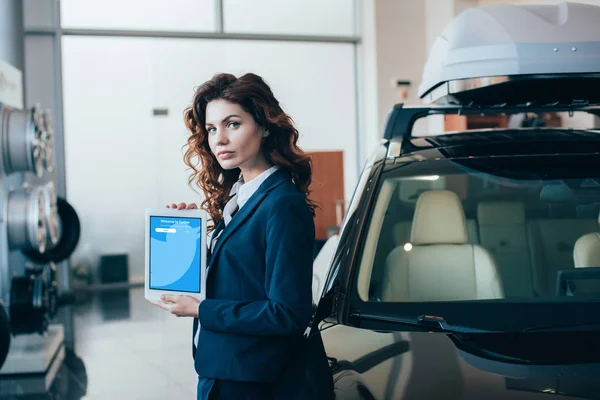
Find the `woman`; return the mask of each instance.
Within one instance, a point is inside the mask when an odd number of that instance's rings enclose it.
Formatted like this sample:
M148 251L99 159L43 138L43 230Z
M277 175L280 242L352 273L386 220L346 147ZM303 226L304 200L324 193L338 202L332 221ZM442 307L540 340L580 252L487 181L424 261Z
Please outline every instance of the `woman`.
M298 134L291 119L281 108L268 85L257 75L247 74L238 78L229 74L218 74L197 89L192 105L184 112L185 123L191 133L184 159L193 172L189 182L198 184L205 194L202 206L210 215L214 225L209 247L206 299L201 302L189 296L163 296L159 306L177 315L194 317L193 350L196 370L199 376L198 399L332 399L333 387L332 378L319 333L315 333L310 340L303 337L312 315L312 250L315 232L314 223L314 205L308 198L311 175L310 159L297 146ZM171 204L176 209L197 208L195 204ZM198 156L201 168L194 162Z

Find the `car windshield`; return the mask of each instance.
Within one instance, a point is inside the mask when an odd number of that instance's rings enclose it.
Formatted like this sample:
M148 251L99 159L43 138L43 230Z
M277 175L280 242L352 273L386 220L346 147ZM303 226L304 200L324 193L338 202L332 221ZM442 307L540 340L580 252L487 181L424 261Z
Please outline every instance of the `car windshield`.
M397 162L386 167L380 180L371 211L357 277L358 295L364 302L404 302L477 301L481 300L555 302L597 300L600 296L600 255L599 215L600 209L600 156L596 154L566 155L490 157Z

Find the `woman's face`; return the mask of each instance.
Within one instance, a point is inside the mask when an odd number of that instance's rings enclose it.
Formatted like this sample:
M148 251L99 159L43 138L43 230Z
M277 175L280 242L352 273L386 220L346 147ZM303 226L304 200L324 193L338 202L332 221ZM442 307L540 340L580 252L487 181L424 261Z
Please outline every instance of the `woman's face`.
M261 151L262 140L269 134L263 128L256 124L251 114L244 111L240 105L221 99L208 102L206 109L206 127L210 149L223 169L227 170L236 168L240 168L242 172L260 167L266 163Z

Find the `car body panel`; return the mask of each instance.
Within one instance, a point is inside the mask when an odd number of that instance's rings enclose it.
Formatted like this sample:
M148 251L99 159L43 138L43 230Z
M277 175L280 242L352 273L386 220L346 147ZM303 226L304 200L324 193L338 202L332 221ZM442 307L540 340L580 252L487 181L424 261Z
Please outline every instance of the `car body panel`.
M525 377L528 373L534 376L534 367L517 368L512 365L503 363L507 371L519 371L522 376L518 378L491 372L467 362L463 352L459 351L445 333L404 332L386 333L341 325L332 327L321 333L329 357L337 359L338 371L334 373L336 400L381 399L535 399L575 399L600 397L600 380L590 377L561 377L560 373L568 373L570 366L556 367L543 376ZM501 370L492 361L480 360L480 364ZM597 365L585 367L595 372L599 371Z

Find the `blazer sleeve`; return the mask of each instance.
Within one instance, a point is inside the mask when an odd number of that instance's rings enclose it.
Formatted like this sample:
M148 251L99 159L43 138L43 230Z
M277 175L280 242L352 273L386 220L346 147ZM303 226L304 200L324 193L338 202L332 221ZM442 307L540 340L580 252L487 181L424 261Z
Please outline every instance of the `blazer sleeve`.
M215 299L206 299L199 304L199 319L203 329L221 332L254 335L286 335L303 333L312 315L312 251L315 234L313 217L304 197L296 195L289 195L278 199L272 208L267 222L266 235L266 271L265 290L269 300L255 301L239 301Z

